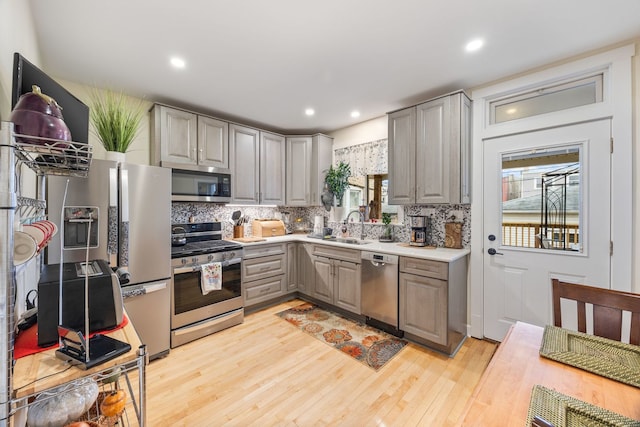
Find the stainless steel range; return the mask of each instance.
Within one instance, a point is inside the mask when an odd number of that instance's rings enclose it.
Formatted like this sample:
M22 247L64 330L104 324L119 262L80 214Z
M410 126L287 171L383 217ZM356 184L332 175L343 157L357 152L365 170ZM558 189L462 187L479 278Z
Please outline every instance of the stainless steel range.
M244 318L243 299L241 291L241 265L243 250L240 244L222 239L221 224L217 222L202 223L172 224L172 262L171 323L171 344L172 348L232 326L242 323ZM221 288L204 293L201 282L204 269L214 264L218 262L222 273Z

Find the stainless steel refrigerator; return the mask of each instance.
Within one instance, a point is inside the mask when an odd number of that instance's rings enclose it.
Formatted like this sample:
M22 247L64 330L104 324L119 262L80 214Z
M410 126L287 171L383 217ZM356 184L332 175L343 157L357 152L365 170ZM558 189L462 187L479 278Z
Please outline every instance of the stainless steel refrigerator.
M167 168L123 163L96 159L92 161L88 178L48 176L46 194L48 218L58 226L58 232L47 247L45 262L51 264L85 261L89 245L89 260L104 259L122 278L122 288L126 312L137 331L151 358L158 357L168 353L170 346L171 236L171 170ZM61 251L61 237L64 241Z

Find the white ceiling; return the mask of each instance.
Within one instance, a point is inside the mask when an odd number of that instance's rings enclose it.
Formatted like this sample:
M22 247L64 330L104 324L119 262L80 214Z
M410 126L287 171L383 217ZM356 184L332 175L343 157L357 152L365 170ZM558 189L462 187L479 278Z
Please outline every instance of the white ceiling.
M319 1L289 0L30 0L44 71L68 81L117 89L152 101L168 103L286 133L329 132L456 89L469 88L579 54L640 37L640 0L325 0ZM467 53L463 46L477 36L486 41L479 52ZM186 69L176 71L168 63L174 54L186 60ZM310 107L316 110L314 117L306 117L303 110ZM355 120L349 114L356 108L362 115Z

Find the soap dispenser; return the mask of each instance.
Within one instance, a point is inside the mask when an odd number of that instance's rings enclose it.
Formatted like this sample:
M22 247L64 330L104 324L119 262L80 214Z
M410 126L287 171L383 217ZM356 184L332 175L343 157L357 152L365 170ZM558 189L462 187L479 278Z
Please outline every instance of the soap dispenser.
M346 238L349 236L347 224L347 220L346 219L343 221L343 225L341 227L341 236L342 238Z

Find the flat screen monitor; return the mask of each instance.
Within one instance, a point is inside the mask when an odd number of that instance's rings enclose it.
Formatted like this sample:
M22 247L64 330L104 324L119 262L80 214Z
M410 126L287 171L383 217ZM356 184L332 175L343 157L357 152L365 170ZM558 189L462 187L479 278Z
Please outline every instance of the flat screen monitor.
M20 54L16 52L14 55L14 62L12 92L12 101L11 108L13 109L21 95L32 91L32 85L38 85L43 93L53 98L62 108L62 113L66 124L69 129L73 141L88 144L89 118L89 107L68 91L61 85L52 78L27 60Z

